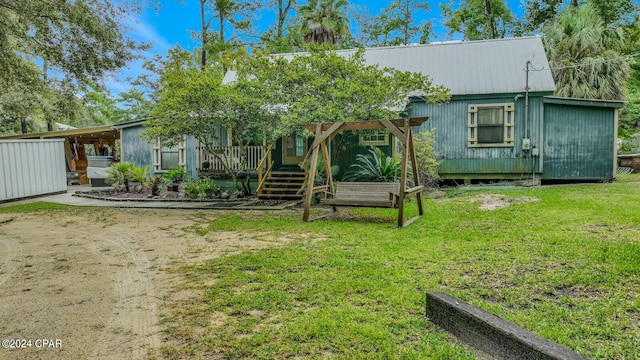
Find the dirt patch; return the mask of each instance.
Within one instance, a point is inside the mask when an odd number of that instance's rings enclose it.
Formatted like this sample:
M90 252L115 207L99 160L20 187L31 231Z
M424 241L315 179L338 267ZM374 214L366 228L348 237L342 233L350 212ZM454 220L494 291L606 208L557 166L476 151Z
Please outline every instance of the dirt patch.
M267 233L246 234L233 232L208 233L204 237L191 230L208 223L218 215L211 211L89 208L81 211L56 212L31 214L0 214L0 292L4 295L0 307L0 339L32 339L32 347L25 349L0 349L0 359L140 359L160 357L159 349L164 339L160 321L170 303L201 295L182 291L183 278L172 269L228 254L279 246L296 239L277 237ZM36 348L36 339L60 339L62 348Z
M504 195L498 194L483 194L469 199L468 198L468 202L473 203L480 203L479 209L482 210L492 211L509 207L511 204L518 203L524 203L535 202L541 199L534 197L523 196L515 198L509 198Z

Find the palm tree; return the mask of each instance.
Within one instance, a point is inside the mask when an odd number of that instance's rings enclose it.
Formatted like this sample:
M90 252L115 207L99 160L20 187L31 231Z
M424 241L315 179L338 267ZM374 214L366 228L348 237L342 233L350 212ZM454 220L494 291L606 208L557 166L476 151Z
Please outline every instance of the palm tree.
M343 8L349 4L346 0L309 0L307 4L299 8L299 12L302 19L302 23L305 42L338 44L343 37L348 33L348 18Z
M626 60L622 58L618 50L623 48L624 43L622 30L606 27L595 9L591 5L580 8L570 7L561 12L558 18L544 30L544 39L545 47L556 85L556 96L613 100L622 100L626 99L625 84L629 76L629 65Z

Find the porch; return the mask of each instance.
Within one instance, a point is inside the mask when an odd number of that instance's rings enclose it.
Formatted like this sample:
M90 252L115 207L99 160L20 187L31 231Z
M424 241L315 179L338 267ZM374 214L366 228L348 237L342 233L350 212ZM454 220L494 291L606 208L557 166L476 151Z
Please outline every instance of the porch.
M202 146L198 145L196 153L196 167L199 172L226 172L225 165L232 171L248 170L258 170L261 161L266 153L267 147L263 146L215 146L212 150L216 155L209 152ZM264 168L265 164L264 161L262 167Z
M260 199L285 199L290 200L302 198L302 189L305 179L305 173L295 164L296 171L292 170L293 165L285 164L281 161L274 161L274 157L281 157L272 153L277 143L268 146L217 146L212 149L213 153L209 152L202 146L198 145L196 151L196 161L198 173L222 173L226 172L225 166L230 170L236 172L243 170L253 172L257 177L259 183L256 193Z

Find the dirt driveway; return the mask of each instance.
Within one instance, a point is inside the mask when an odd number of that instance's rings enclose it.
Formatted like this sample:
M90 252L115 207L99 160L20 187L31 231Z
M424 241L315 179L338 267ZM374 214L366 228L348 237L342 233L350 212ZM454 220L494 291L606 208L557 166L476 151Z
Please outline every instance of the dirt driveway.
M171 271L183 264L200 262L206 259L246 250L275 246L288 240L266 240L229 232L201 236L190 230L191 225L208 223L218 215L212 211L88 208L78 208L69 210L24 214L0 214L0 337L3 341L0 351L0 359L143 359L160 357L159 348L164 341L160 321L167 302L193 295L180 293L181 277ZM9 345L24 347L20 349L5 349Z

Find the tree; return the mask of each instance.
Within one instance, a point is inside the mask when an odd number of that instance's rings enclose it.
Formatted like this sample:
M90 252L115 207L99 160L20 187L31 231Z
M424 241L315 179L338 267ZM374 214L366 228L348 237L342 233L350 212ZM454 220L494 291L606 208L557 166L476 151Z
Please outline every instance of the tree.
M625 85L629 75L629 65L617 50L624 48L623 33L621 29L607 28L594 7L589 5L581 8L570 7L562 11L556 21L545 29L543 40L556 85L556 92L557 96L583 98L614 100L622 100L626 98Z
M200 66L203 71L207 63L207 53L219 54L229 50L235 49L238 45L239 39L242 35L246 35L251 30L252 26L251 18L255 10L254 2L248 1L220 0L199 0L200 18L200 30L199 34L194 32L194 37L198 38L202 44L200 51ZM230 31L233 35L229 36Z
M0 70L0 83L12 82L21 78L25 84L29 84L38 73L33 71L25 72L21 67L25 61L35 58L45 60L53 70L58 70L77 81L88 79L99 81L105 73L121 68L136 57L136 50L145 47L127 38L124 34L126 27L123 22L134 9L121 3L103 0L67 1L43 0L1 0L0 5Z
M150 141L159 138L164 144L171 146L176 144L185 136L192 136L213 156L217 158L234 181L238 190L250 194L248 182L241 182L228 159L213 150L220 142L218 135L221 129L232 129L234 143L245 149L255 139L259 139L265 128L260 126L262 117L265 113L261 111L259 94L253 93L256 88L246 89L241 82L232 86L221 86L222 74L219 68L207 66L204 71L200 69L193 55L179 48L170 49L168 57L162 64L160 77L161 89L158 95L158 101L147 124L145 135ZM259 88L262 92L269 93L265 88Z
M259 94L266 93L262 99L263 111L275 115L276 123L265 123L267 134L267 140L271 142L280 137L290 135L293 131L300 130L299 125L307 123L369 120L395 118L406 109L409 94L418 91L432 102L446 101L449 97L446 88L433 85L428 77L419 73L402 72L392 68L380 68L375 65L366 64L363 51L359 50L350 55L338 54L334 51L312 49L310 54L289 57L273 57L257 56L246 65L238 69L238 77L241 81L257 88ZM261 91L262 87L270 91Z
M274 11L276 16L275 25L270 28L260 36L262 42L268 52L274 53L293 52L295 48L303 43L302 29L301 24L291 23L287 21L290 13L296 11L297 0L269 0L268 3Z
M445 20L444 24L449 30L450 35L457 33L461 33L466 40L476 40L502 38L510 34L514 23L514 18L510 10L503 0L462 0L456 8L452 0L447 4L440 4Z
M563 4L563 0L528 0L525 4L524 14L522 19L518 22L516 31L519 35L537 33L545 26L554 21Z
M305 41L310 42L319 43L338 44L349 34L348 25L349 21L343 8L349 4L346 0L309 0L307 4L299 8L299 14L302 20L302 27Z
M137 57L137 51L146 48L146 44L138 44L126 37L126 25L124 21L130 13L139 10L137 1L117 2L101 0L68 1L46 0L0 0L0 80L0 88L8 90L0 94L0 112L3 118L0 131L15 131L16 127L9 123L20 123L20 131L41 130L35 126L46 118L50 130L54 121L73 121L79 119L82 109L77 94L79 87L88 82L99 83L105 74L118 69Z
M389 68L382 69L365 63L362 50L346 58L331 51L314 50L308 55L295 56L291 59L283 57L258 54L237 57L234 66L237 80L233 84L221 85L221 74L209 68L204 72L200 72L191 54L175 48L171 52L162 77L162 88L157 106L153 111L146 134L148 139L160 138L169 145L188 135L195 137L208 151L214 148L220 127L232 129L234 143L242 147L265 139L270 144L301 129L300 124L316 122L350 121L394 118L406 109L408 95L418 90L433 103L448 100L448 93L445 88L433 85L428 77L420 74L404 72ZM229 166L224 165L227 173L233 177L239 190L247 191L245 184L241 183Z
M352 10L352 16L356 21L358 25L360 34L359 41L362 45L369 46L389 46L407 44L416 41L423 43L428 43L430 35L432 31L432 25L431 21L424 21L419 25L414 22L413 15L421 11L430 12L429 4L425 2L413 0L395 0L382 10L380 14L375 16L371 16L365 7L358 6Z

